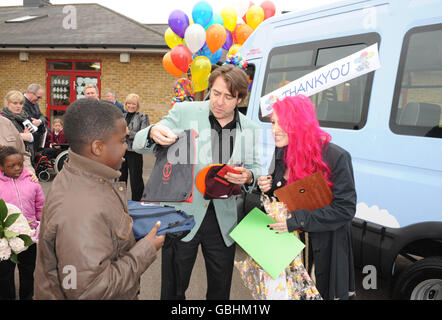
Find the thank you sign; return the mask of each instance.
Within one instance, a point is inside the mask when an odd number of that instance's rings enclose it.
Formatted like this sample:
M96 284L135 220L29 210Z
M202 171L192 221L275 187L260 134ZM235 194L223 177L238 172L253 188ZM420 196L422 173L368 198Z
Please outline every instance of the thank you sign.
M380 64L378 50L378 45L377 43L353 54L314 71L266 95L262 97L260 101L262 116L266 116L272 113L273 109L271 105L279 99L289 96L295 96L301 94L306 96L310 96L322 91L358 77L380 68Z

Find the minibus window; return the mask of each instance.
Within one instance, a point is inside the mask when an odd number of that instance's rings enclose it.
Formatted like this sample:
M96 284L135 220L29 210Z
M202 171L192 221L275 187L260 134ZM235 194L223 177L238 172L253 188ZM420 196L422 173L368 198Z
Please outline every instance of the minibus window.
M274 69L278 68L297 67L305 66L311 64L313 55L314 54L313 50L304 51L293 53L288 53L276 55L273 56L271 62L271 68Z
M398 71L390 119L390 127L393 132L398 134L419 136L437 138L442 138L442 112L441 112L442 100L442 24L415 28L410 30L405 36Z
M335 61L339 60L340 58L348 56L354 53L364 49L367 45L352 45L350 46L346 46L334 48L330 48L320 49L318 51L318 56L316 64L318 67L322 67Z
M272 49L269 55L261 97L287 84L324 66L361 50L368 46L380 41L379 35L374 33L360 35L285 46ZM319 93L310 97L317 109L317 115L321 126L358 130L365 125L368 109L369 98L373 79L373 72ZM263 118L259 109L259 119L264 122L270 122L270 117Z

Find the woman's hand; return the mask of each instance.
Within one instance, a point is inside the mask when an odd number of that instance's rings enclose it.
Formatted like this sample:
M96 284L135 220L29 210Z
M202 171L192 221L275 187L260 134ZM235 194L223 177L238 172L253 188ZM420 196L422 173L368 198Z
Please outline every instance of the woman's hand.
M31 132L30 134L30 129L26 128L25 128L22 133L20 133L21 138L25 141L27 142L31 142L33 141L32 134Z
M268 225L268 227L272 230L274 230L279 234L283 233L288 232L287 221L287 220L283 222L279 222L272 224ZM287 219L290 219L291 217L291 215L289 214Z
M257 182L259 187L261 191L265 193L266 192L270 190L272 185L272 176L270 175L266 176L261 176L259 177Z
M30 176L30 181L34 183L38 183L38 179L35 173L31 172L30 171L29 178Z

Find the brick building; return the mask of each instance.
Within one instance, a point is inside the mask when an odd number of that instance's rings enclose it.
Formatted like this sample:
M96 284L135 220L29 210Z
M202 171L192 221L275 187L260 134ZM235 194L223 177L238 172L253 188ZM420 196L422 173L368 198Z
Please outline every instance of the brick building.
M90 82L97 84L100 91L100 96L104 96L106 89L116 91L118 101L123 102L128 93L137 93L141 98L142 106L141 111L149 114L151 122L156 122L169 111L174 93L173 88L176 78L166 72L162 65L163 55L169 50L164 39L164 32L168 25L143 25L120 14L97 4L59 5L52 5L43 0L24 0L24 6L6 7L0 8L0 98L4 97L9 90L15 89L24 92L30 83L39 83L45 88L46 94L39 104L41 109L48 117L61 116L71 102L83 96L83 87Z

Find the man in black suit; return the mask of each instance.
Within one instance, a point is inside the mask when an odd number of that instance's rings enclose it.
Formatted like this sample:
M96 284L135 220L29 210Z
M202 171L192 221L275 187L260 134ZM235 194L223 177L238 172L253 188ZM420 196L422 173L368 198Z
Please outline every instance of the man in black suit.
M41 140L45 132L45 125L46 117L42 114L37 101L40 101L44 94L44 90L42 86L38 84L31 84L24 95L25 97L24 109L30 118L31 122L39 129L33 133L34 137L34 150L38 151L39 148L42 141Z

